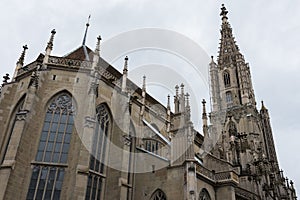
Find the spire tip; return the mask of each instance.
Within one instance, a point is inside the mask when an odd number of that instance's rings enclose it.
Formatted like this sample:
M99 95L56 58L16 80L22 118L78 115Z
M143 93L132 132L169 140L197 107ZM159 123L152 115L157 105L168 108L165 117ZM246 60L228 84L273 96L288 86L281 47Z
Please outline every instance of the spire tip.
M88 20L86 24L86 28L83 40L82 45L85 46L86 39L87 35L88 28L90 24L88 23L90 23L90 19L91 15L89 15Z
M228 12L224 4L222 4L220 16L222 16L222 20L225 19L227 19L227 16Z

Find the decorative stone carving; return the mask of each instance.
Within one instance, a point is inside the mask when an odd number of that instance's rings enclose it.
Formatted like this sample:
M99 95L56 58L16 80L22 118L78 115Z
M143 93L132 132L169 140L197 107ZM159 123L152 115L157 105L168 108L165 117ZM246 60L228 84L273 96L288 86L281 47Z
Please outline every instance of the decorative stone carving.
M26 120L27 116L27 112L28 113L30 112L27 110L20 110L16 115L16 120L19 121Z
M88 116L85 117L84 127L92 128L96 127L95 126L96 121L95 118Z
M132 141L132 139L130 135L126 135L126 134L122 136L123 142L126 146L130 146Z
M29 83L28 88L32 86L33 87L37 88L38 87L38 83L39 77L36 71L34 71L31 76L30 82Z

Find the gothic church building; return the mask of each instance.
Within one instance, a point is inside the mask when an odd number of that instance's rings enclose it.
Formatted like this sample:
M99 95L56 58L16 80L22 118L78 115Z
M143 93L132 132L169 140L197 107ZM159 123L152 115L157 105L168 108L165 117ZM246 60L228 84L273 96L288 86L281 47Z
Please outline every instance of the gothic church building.
M221 12L221 39L218 58L208 63L210 68L211 112L207 113L205 99L202 103L202 118L203 128L200 132L194 129L191 119L191 106L183 84L175 87L174 110L171 110L169 95L167 105L163 105L146 92L146 77L143 77L143 85L140 87L128 79L128 57L125 58L123 72L118 71L100 56L100 47L101 37L97 38L96 49L92 50L83 43L80 47L64 56L55 56L51 55L56 31L52 31L45 53L40 55L28 65L23 65L27 46L25 46L16 66L14 75L10 78L8 74L4 77L0 95L0 199L10 200L21 199L32 199L129 200L272 200L286 199L293 200L297 199L293 183L285 177L279 167L274 144L268 109L262 104L258 110L252 84L249 64L245 62L244 57L236 44L227 15L228 11L222 5Z

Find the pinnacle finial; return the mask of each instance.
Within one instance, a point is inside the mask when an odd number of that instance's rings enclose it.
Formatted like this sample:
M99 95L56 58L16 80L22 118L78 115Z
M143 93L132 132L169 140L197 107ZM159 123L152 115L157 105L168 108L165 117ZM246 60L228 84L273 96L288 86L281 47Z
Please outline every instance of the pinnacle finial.
M261 105L261 110L266 110L266 107L264 105L264 101L261 101L262 107Z
M99 53L100 49L100 43L101 39L102 39L100 35L97 37L97 41L95 51L97 53Z
M204 98L202 101L202 117L205 118L206 118L207 114L206 116L206 102Z
M82 45L85 46L86 39L87 35L88 28L90 24L89 24L91 16L92 15L89 15L88 20L86 24L86 28L83 40Z
M3 76L3 84L6 84L10 78L8 73L7 72L5 76Z
M54 34L55 36L56 32L54 28L51 32L51 35L49 41L47 45L46 50L47 52L47 48L48 49L52 50L53 48Z
M179 90L179 86L177 84L175 87L176 92L176 96L178 96Z
M214 56L211 56L211 59L210 66L215 66L216 63L214 61Z
M146 90L146 76L144 74L143 79L143 84L142 89L145 90Z
M167 108L170 109L170 95L168 93L167 100Z
M182 82L180 86L181 88L181 94L184 95L184 84Z
M189 101L189 95L190 97L189 93L186 93L185 97L186 95L186 106L189 107L190 106Z
M123 74L126 70L127 73L128 69L128 57L127 55L124 59L124 63Z
M206 102L204 98L202 101L203 108L203 112L206 112L205 109Z
M223 5L225 4L222 4L220 16L222 16L222 21L224 19L228 19L227 16L228 12L225 6Z
M19 59L17 63L17 65L23 66L24 62L25 54L27 49L28 49L27 45L24 45L23 48L23 50Z

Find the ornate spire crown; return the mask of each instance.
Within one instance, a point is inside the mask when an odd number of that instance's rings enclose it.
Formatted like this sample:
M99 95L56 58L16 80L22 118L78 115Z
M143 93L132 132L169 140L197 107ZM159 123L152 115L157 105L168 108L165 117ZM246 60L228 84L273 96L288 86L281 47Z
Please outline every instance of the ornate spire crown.
M227 16L228 12L225 6L222 4L220 16L222 16L221 34L221 40L219 50L218 65L222 67L229 66L231 62L235 62L235 57L236 55L240 55L239 48L236 44L236 42L232 32L232 29L228 21L228 17Z
M51 35L49 41L47 45L46 50L47 52L47 48L48 49L52 50L53 48L54 34L55 36L56 32L54 28L51 32Z
M222 18L223 22L225 18L227 21L228 17L227 16L228 12L225 6L223 5L225 4L222 4L220 16L222 16Z
M17 63L17 65L23 66L26 52L27 48L28 49L27 45L24 45L23 48L23 50L19 59Z

